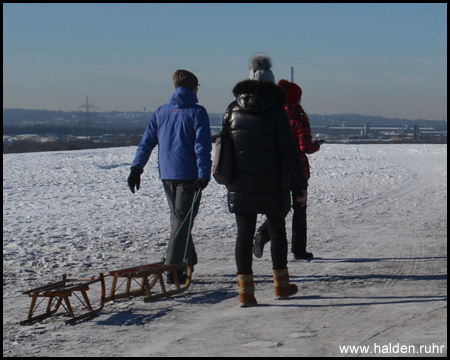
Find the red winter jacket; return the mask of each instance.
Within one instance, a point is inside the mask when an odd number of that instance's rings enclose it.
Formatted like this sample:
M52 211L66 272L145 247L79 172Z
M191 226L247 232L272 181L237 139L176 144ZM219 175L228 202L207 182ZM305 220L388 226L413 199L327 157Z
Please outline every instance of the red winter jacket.
M285 110L287 111L291 126L292 131L296 142L300 150L300 154L304 169L307 179L311 178L310 177L310 171L309 162L306 154L312 154L320 149L320 145L318 141L312 142L311 131L309 120L301 105L297 104L285 104Z

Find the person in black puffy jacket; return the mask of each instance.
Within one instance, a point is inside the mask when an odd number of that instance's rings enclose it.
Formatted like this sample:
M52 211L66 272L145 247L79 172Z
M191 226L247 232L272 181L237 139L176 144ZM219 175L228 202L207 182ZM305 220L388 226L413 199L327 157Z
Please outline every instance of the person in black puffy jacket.
M269 228L275 287L275 298L280 299L294 295L297 291L297 286L289 283L289 277L287 269L287 243L285 223L285 216L291 207L290 192L290 177L300 196L294 200L302 203L306 202L307 181L297 146L294 140L287 114L284 108L286 93L277 86L271 68L271 59L261 52L250 59L250 79L238 83L232 90L237 99L229 105L222 120L221 137L231 137L234 150L233 155L233 176L228 188L228 205L230 213L235 213L237 224L237 237L235 250L240 298L240 306L245 307L257 304L254 294L254 284L252 266L252 246L258 214L266 214Z

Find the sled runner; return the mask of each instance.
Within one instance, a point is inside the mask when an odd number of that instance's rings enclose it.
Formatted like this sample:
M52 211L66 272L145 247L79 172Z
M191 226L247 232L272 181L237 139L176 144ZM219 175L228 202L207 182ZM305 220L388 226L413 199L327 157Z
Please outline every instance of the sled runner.
M48 284L44 286L28 290L22 292L32 298L27 320L20 321L20 325L24 325L36 321L45 319L55 314L62 305L71 319L65 321L66 325L88 317L93 316L100 312L103 308L105 301L105 281L102 272L98 278L86 279L67 279L66 273L62 276L62 280L58 282ZM93 308L89 299L87 292L92 284L99 282L101 287L101 296L99 305L95 308ZM76 316L69 298L74 295L87 310L87 312ZM45 312L39 315L32 316L39 306L47 297L48 300L47 307ZM36 305L38 298L43 299ZM81 293L82 299L77 293Z
M113 276L113 280L110 295L104 301L110 301L137 295L145 294L144 302L148 302L162 298L171 296L185 292L190 287L192 274L191 268L188 264L166 265L161 262L131 268L123 269L112 272L108 275ZM167 290L164 276L169 274L172 278L176 289L171 290ZM177 272L184 272L186 275L186 280L184 284L181 284L177 276ZM160 288L160 292L152 292L159 281ZM125 288L122 292L118 292L124 283L126 283ZM133 288L134 283L139 286ZM119 280L123 281L118 285Z

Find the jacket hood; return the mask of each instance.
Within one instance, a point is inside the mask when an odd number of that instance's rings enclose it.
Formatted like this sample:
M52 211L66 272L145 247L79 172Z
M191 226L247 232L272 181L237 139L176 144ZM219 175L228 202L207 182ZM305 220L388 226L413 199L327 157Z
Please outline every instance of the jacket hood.
M184 107L193 105L198 103L198 99L196 95L195 95L193 91L186 87L178 87L172 95L169 100L169 105L174 107L177 108L182 108Z
M241 108L245 111L254 112L261 112L275 105L283 107L286 102L286 95L284 91L274 83L263 81L245 80L238 83L233 89L233 93L236 97L236 101Z

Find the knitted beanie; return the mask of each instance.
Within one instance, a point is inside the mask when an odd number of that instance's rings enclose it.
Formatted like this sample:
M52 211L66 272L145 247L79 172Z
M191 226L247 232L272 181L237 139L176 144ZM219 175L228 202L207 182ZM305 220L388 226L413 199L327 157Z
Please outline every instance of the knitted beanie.
M198 85L198 80L196 76L192 73L186 70L183 70L179 69L174 72L173 76L173 80L175 88L182 87L186 87L193 91L194 90L195 90Z
M275 79L273 74L271 70L271 60L266 54L262 53L258 53L251 58L249 63L250 69L250 77L249 75L250 80L265 81L269 81L275 84Z
M296 104L301 99L302 93L302 89L296 84L283 79L278 82L278 86L282 88L285 92L287 97L287 103L290 104Z

